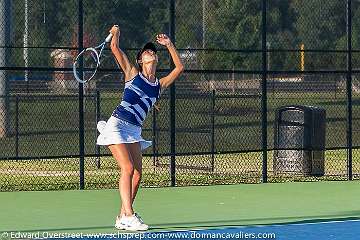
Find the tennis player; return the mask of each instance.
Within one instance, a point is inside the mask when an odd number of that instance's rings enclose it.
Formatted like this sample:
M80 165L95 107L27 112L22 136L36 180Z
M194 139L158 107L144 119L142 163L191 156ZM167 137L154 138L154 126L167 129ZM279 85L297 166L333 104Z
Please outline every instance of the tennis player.
M136 59L136 67L131 63L124 52L119 47L120 28L115 24L110 31L114 35L110 44L112 52L125 75L125 84L123 97L121 102L116 108L107 122L101 120L98 124L98 129L100 133L97 140L97 144L108 146L121 171L121 176L119 180L119 188L121 199L121 207L120 214L116 217L115 228L134 231L144 231L148 229L148 225L146 225L138 214L134 212L133 203L137 193L142 174L142 151L152 145L151 141L147 141L142 138L141 134L143 123L150 110L158 99L162 89L169 87L182 72L184 68L175 47L169 38L164 34L158 34L156 37L156 42L166 47L170 54L176 67L166 76L160 79L156 78L156 69L158 61L157 50L155 44L151 42L146 43L142 49L138 52Z

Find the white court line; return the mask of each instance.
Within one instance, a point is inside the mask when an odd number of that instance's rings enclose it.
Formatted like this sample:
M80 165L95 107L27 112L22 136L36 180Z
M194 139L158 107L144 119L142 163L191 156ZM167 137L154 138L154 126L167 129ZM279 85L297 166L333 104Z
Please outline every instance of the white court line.
M159 233L178 232L201 231L211 231L215 230L234 229L254 228L279 227L288 226L316 225L317 224L331 224L335 223L354 222L360 222L360 219L354 219L352 220L346 220L326 221L321 222L301 223L289 223L268 225L257 225L237 226L231 226L223 228L219 228L218 226L209 226L209 228L203 228L183 229L178 229L167 231L156 231L153 233ZM303 220L306 221L308 220Z
M258 228L275 227L294 226L312 225L321 224L331 224L335 223L354 222L360 222L360 219L355 219L353 220L346 220L326 221L320 222L300 223L289 223L279 224L259 225L236 226L231 226L224 228L219 228L216 226L210 226L210 228L196 228L187 230L183 229L179 230L173 230L176 231L181 231L179 232L188 231L199 231L214 230L231 229L235 229L254 228ZM306 221L308 220L303 220Z
M360 222L360 219L355 219L351 220L344 220L328 221L318 222L300 223L285 223L281 224L267 225L251 225L247 227L253 227L251 226L257 227L261 227L278 226L287 226L300 225L298 226L304 225L308 225L325 224L341 223L348 222ZM312 221L310 220L302 220L305 221Z

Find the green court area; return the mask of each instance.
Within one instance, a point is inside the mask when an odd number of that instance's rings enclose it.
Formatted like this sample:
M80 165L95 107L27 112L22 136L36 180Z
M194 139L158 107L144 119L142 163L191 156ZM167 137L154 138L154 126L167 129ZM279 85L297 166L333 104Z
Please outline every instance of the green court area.
M282 183L274 184L249 184L218 186L159 188L141 188L135 204L135 209L151 227L151 231L161 231L179 229L206 229L236 226L326 221L360 219L360 181L343 181L341 182ZM119 192L115 190L95 190L15 192L0 192L0 232L29 231L62 232L116 232L113 226L115 217L119 209Z

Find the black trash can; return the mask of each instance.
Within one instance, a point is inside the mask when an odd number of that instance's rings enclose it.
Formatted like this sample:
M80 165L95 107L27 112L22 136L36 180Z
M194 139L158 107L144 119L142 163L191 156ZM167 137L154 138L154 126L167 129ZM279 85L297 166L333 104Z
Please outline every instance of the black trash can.
M325 141L326 115L325 109L311 106L285 106L277 109L275 119L274 144L275 149L274 153L273 166L274 174L282 174L286 173L305 176L320 176L324 175Z

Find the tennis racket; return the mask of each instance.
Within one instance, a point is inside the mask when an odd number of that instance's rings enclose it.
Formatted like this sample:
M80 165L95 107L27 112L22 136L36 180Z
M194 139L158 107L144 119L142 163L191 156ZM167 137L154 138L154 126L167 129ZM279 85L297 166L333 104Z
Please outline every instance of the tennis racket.
M110 33L103 42L99 45L95 47L90 47L85 49L78 54L73 64L73 73L76 80L80 83L85 83L91 80L95 75L99 66L100 66L100 58L104 48L107 43L111 41L113 35ZM80 65L81 61L80 61L82 58L82 66ZM98 52L99 48L101 50Z

